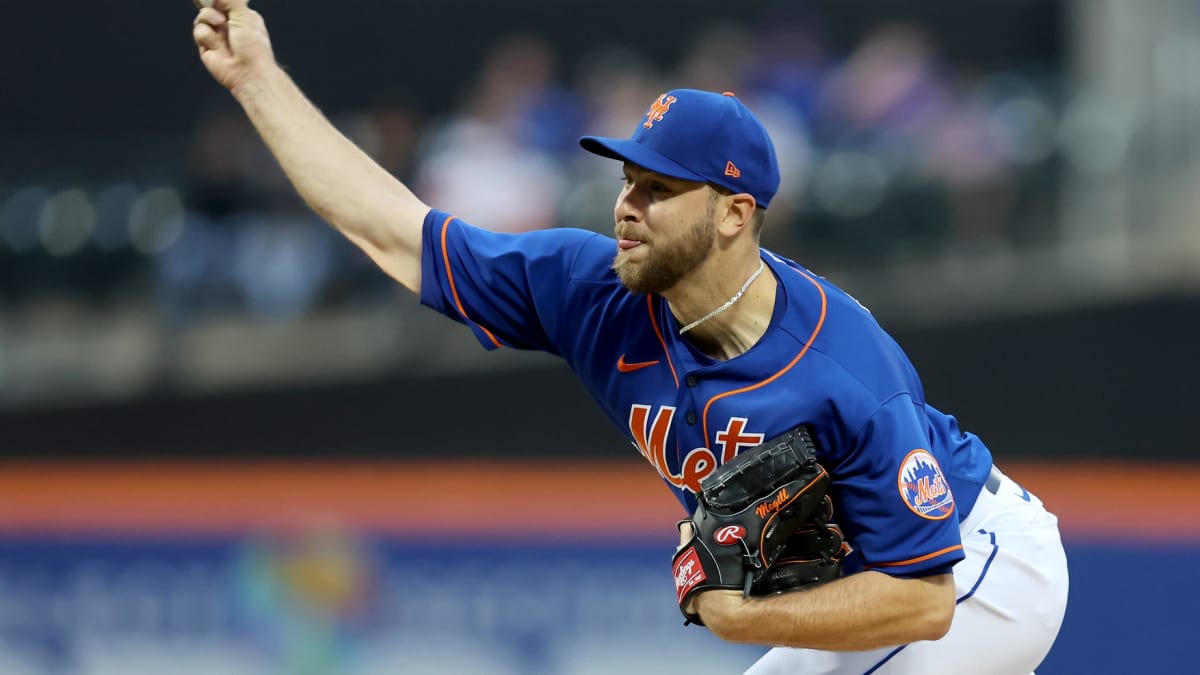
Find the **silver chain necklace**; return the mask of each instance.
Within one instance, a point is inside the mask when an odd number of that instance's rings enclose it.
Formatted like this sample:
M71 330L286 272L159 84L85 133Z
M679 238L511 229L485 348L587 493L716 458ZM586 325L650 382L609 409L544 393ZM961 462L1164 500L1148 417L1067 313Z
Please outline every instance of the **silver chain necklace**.
M751 284L755 281L765 268L764 262L760 258L760 264L756 271L750 276L738 292L724 304L700 318L679 329L679 334L681 335L728 309L738 301L748 289Z

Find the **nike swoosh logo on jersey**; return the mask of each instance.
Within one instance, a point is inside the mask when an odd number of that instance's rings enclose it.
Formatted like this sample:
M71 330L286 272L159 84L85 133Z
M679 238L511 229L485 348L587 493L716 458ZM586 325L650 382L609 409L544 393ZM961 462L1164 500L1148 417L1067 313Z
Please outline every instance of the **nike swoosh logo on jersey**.
M617 364L618 371L622 373L628 373L656 365L660 362L658 360L643 362L627 363L625 360L625 356L623 353L619 358Z

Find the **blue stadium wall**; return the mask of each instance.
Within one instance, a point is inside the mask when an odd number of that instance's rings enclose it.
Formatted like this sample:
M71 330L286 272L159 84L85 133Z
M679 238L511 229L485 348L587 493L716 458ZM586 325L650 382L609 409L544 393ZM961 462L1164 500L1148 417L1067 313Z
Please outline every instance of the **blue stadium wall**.
M763 650L721 643L701 628L685 628L675 606L669 567L678 508L640 457L628 461L536 463L393 462L287 463L12 463L0 478L0 673L16 675L82 675L86 673L256 673L325 674L461 672L528 675L586 673L741 673ZM1112 462L1012 463L1005 467L1061 516L1072 570L1069 612L1059 639L1039 674L1185 672L1189 662L1183 648L1195 628L1190 611L1200 600L1193 573L1200 558L1200 470L1190 464L1144 466ZM1174 495L1139 512L1102 490L1116 486L1131 494Z

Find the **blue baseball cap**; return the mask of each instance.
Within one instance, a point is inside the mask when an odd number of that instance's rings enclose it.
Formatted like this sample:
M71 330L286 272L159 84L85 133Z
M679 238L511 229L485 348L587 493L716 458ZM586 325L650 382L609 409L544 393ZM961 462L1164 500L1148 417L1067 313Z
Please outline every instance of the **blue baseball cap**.
M758 118L731 92L717 93L688 89L677 89L661 94L651 105L629 139L584 136L578 141L585 150L609 158L625 161L663 175L692 181L712 183L737 193L748 193L754 197L759 207L766 209L780 184L779 166L772 141Z

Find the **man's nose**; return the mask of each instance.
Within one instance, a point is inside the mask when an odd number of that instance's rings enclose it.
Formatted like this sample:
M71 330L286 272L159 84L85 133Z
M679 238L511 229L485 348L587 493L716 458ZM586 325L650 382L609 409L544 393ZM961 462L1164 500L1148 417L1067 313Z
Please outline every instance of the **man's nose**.
M635 198L633 190L625 189L618 196L615 208L615 217L618 222L637 221L641 219L642 211Z

